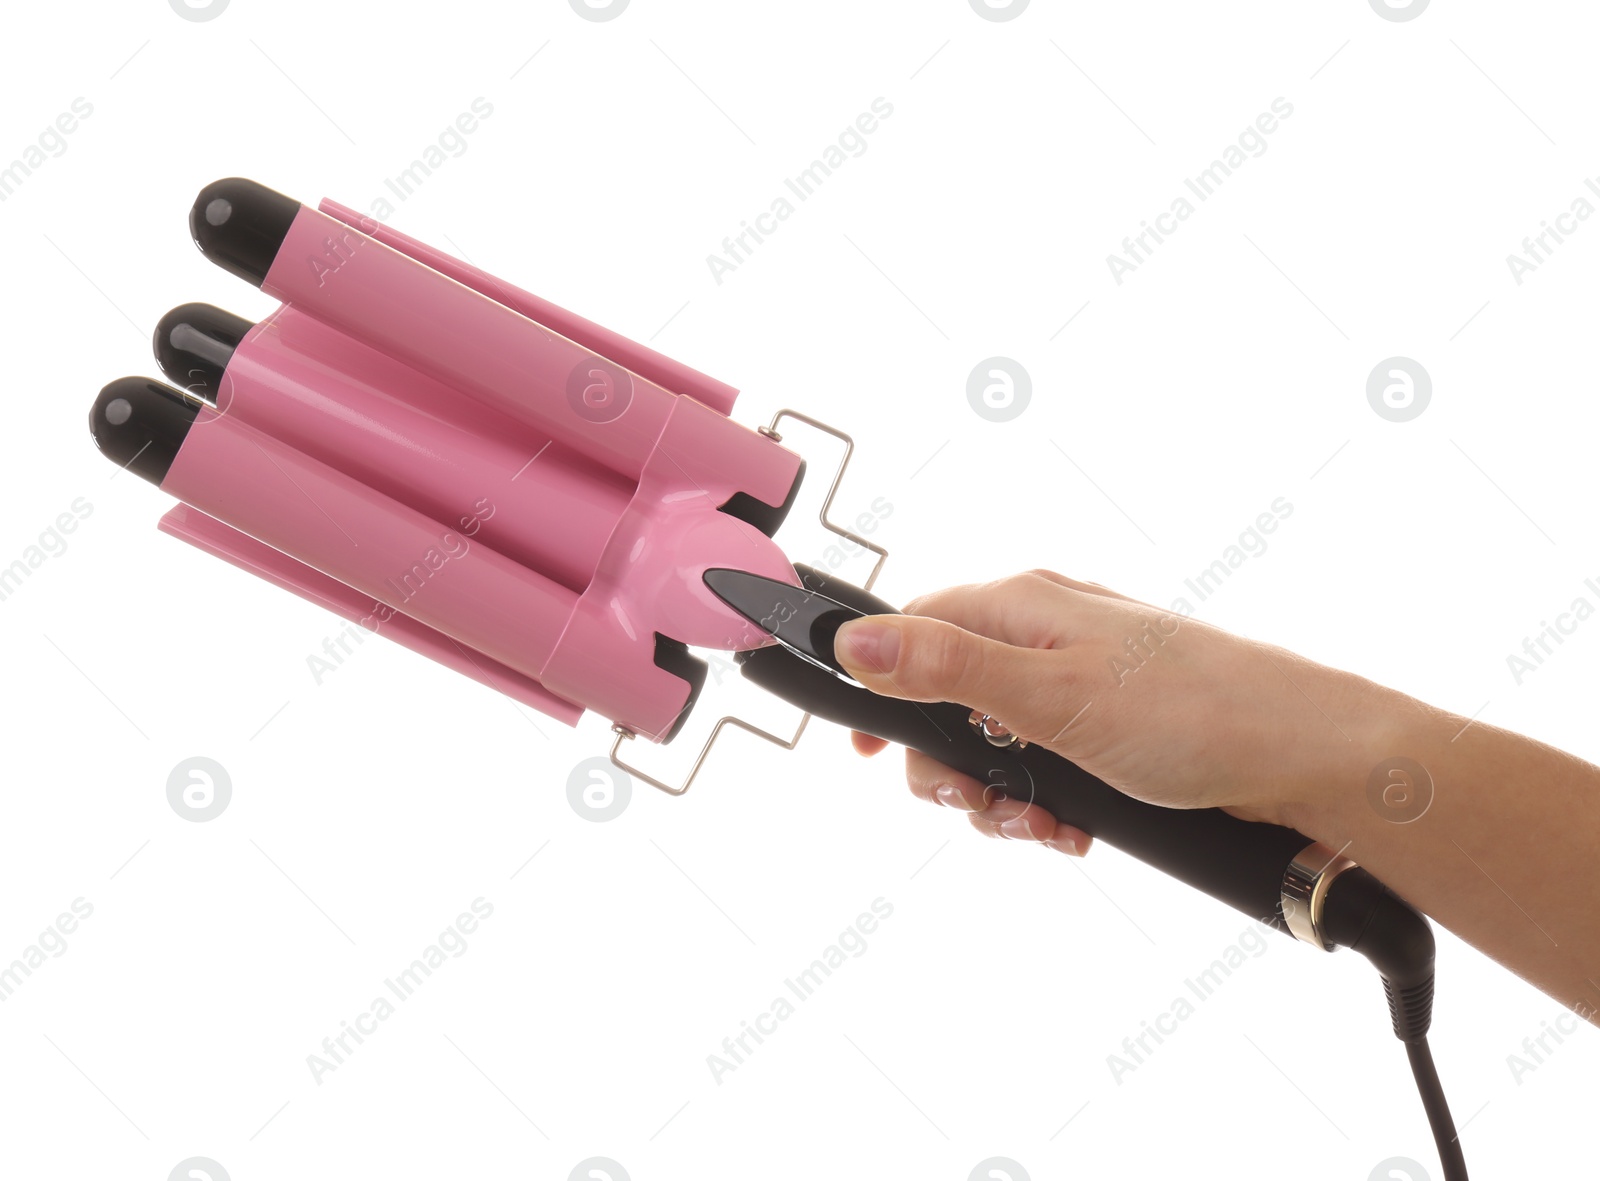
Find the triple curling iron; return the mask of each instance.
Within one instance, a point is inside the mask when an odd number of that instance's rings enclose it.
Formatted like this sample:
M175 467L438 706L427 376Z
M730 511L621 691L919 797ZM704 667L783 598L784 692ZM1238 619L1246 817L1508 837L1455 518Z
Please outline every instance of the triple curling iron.
M570 725L591 709L614 722L613 761L656 787L682 792L621 760L620 747L635 737L668 743L687 721L708 669L691 647L734 652L744 677L811 714L918 750L1057 817L1272 927L1324 951L1347 946L1367 957L1382 975L1395 1034L1405 1042L1449 1181L1467 1176L1428 1047L1435 943L1427 920L1358 864L1289 828L1240 820L1217 809L1176 810L1139 802L959 703L918 704L876 695L851 680L833 657L832 636L846 619L895 610L863 588L790 561L774 541L807 470L776 429L788 417L850 440L841 432L791 410L753 431L731 419L737 390L328 199L313 209L250 180L224 179L202 189L190 213L190 231L205 257L283 304L260 324L199 303L173 309L155 331L156 359L172 384L131 376L105 386L90 411L90 431L104 455L176 497L159 528ZM827 519L842 464L822 508L823 525L882 555L884 551ZM720 719L710 739L729 723L793 746L738 719Z

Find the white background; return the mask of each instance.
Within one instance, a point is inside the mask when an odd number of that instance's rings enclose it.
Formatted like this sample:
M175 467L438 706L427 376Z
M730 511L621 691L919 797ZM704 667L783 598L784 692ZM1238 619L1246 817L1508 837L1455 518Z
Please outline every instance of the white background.
M1592 532L1596 221L1518 286L1504 260L1598 175L1590 6L1438 3L1409 23L1382 20L1368 4L1049 4L989 22L962 1L785 5L639 0L613 22L581 20L564 0L443 6L244 0L204 22L143 2L7 6L0 162L19 154L79 96L94 112L0 207L9 423L0 565L19 558L77 497L93 512L0 608L8 766L0 831L0 961L10 961L79 896L94 913L0 1007L0 1175L154 1178L201 1154L236 1178L460 1175L555 1178L602 1154L636 1178L966 1176L981 1159L1008 1156L1033 1176L1363 1177L1390 1156L1438 1165L1371 968L1275 938L1120 1086L1105 1060L1244 931L1247 921L1105 847L1084 862L977 838L954 816L909 800L894 755L864 763L820 723L791 754L733 735L681 800L639 786L619 819L593 824L568 805L567 774L610 740L600 717L569 730L395 647L371 642L317 686L305 660L341 622L153 531L170 498L95 455L84 414L106 380L154 371L147 336L169 306L201 299L259 319L272 304L201 258L187 239L186 211L202 184L232 174L362 208L480 95L495 111L390 223L743 388L736 417L753 427L790 405L851 431L859 449L837 506L846 520L882 496L889 599L1044 565L1165 604L1279 496L1294 514L1196 614L1594 758L1596 622L1517 686L1505 659L1600 573ZM1586 1028L1518 1083L1506 1062L1560 1007L1444 933L1433 1044L1475 1176L1572 1177L1591 1134L1597 1040ZM495 912L423 989L319 1085L305 1061L478 896ZM816 196L719 286L705 260L881 95L895 111ZM720 1085L705 1062L879 896L895 908L867 945ZM1281 95L1295 111L1224 187L1119 286L1105 261ZM1394 354L1421 362L1435 390L1419 419L1393 424L1367 404L1367 373ZM216 820L191 824L168 807L167 774L194 754L222 762L234 796ZM1026 367L1034 397L1013 422L985 422L966 400L968 372L994 354ZM674 745L635 753L673 775L724 706L783 727L791 714L724 678ZM816 474L779 541L800 561L824 552L814 510L838 449L798 428L787 436Z

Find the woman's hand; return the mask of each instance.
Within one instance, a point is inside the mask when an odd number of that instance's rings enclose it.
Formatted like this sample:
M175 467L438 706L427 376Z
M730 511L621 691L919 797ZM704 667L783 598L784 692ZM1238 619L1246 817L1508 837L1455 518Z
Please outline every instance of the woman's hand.
M849 623L839 631L835 653L853 676L877 693L914 700L959 702L992 715L1021 737L1057 752L1124 793L1150 803L1179 808L1220 807L1243 818L1283 823L1283 810L1333 771L1366 773L1353 763L1351 727L1383 711L1374 706L1398 695L1364 680L1087 583L1043 570L987 584L952 588L915 600L903 616L878 616ZM914 796L963 811L985 835L1039 841L1064 853L1083 853L1090 839L1037 805L995 796L993 790L917 751L907 751L907 778ZM862 754L874 754L887 744L858 732L852 740Z

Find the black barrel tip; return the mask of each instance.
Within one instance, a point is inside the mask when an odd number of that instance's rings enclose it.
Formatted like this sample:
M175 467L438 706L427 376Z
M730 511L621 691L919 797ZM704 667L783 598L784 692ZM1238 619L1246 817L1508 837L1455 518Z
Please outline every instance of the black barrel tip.
M90 433L100 451L112 462L157 485L163 481L196 416L199 407L179 391L151 378L125 376L106 385L93 403L89 417Z
M165 376L181 388L215 403L223 376L234 351L253 326L252 321L206 303L187 303L171 309L157 324L153 338L154 354Z
M301 205L297 201L254 181L242 178L226 178L211 183L201 190L189 214L190 232L203 254L217 265L257 287L262 284Z

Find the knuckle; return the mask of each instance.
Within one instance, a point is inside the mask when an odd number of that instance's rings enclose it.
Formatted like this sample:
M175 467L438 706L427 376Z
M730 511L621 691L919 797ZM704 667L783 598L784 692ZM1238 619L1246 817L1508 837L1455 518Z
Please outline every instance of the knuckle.
M973 586L964 584L935 590L916 597L908 602L903 609L904 614L940 618L944 618L951 608L974 590Z
M954 688L972 685L982 679L984 646L967 633L953 626L939 627L936 654L937 685Z
M970 671L972 658L965 633L952 625L940 622L916 629L915 639L903 650L901 664L896 673L905 690L914 694L943 695L954 687L965 683Z
M1010 575L997 580L990 585L994 591L1002 595L1014 596L1037 589L1040 581L1033 572L1024 572Z

